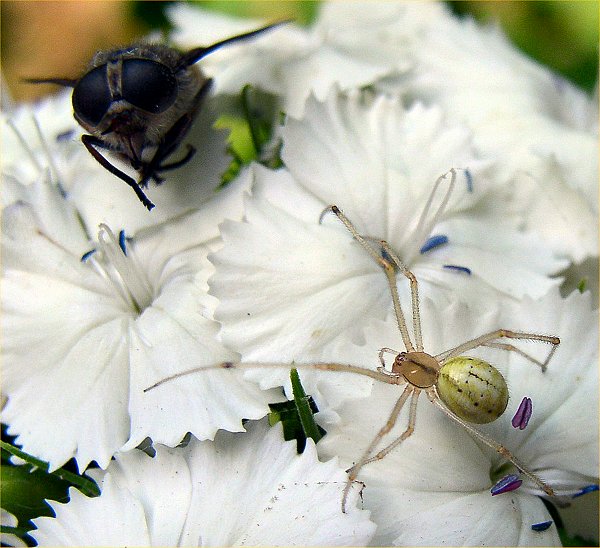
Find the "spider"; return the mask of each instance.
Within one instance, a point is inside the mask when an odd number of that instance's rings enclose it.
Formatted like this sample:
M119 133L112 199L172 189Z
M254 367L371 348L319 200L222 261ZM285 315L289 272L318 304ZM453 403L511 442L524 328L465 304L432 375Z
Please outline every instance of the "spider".
M384 271L390 291L396 320L405 351L398 351L385 347L380 349L378 355L381 365L375 371L348 364L334 363L294 363L293 368L307 368L326 371L337 371L359 374L388 384L405 385L388 418L356 463L347 470L348 478L342 497L342 512L346 512L346 502L351 487L363 466L382 459L414 433L418 401L421 391L425 393L430 402L448 417L470 433L475 438L495 450L535 483L549 496L555 496L554 490L512 454L506 447L474 428L471 424L483 424L493 422L503 414L508 404L508 390L505 379L497 369L483 360L462 355L466 352L482 346L493 347L517 353L538 366L544 372L560 341L559 337L500 329L479 336L436 355L425 353L423 345L419 307L418 283L416 277L403 263L387 242L361 235L353 224L335 204L326 208L320 216L333 212L354 238ZM412 321L414 344L411 339L399 297L396 278L398 271L409 280L411 292ZM543 363L511 344L498 342L502 339L539 341L550 344L552 348ZM150 390L169 380L206 369L231 369L265 367L290 367L290 364L262 363L236 363L226 362L213 366L198 368L167 377L144 391ZM410 398L408 424L401 435L376 452L383 439L394 427L401 411ZM387 367L384 358L386 352L395 356L391 368Z

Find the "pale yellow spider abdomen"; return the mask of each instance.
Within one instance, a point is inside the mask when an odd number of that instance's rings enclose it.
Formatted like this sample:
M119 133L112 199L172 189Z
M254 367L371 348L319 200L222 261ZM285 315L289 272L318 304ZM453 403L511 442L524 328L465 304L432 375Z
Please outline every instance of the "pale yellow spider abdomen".
M472 423L482 424L492 422L502 415L508 405L508 390L505 380L499 371L488 363L480 359L462 356L449 359L440 370L437 385L437 390L440 398L451 411L461 418Z

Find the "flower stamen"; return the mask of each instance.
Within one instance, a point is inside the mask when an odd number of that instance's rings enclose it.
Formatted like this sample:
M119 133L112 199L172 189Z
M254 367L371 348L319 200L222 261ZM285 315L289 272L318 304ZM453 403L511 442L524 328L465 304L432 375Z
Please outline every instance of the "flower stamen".
M145 275L127 255L125 232L121 230L118 240L107 225L101 223L98 235L98 253L88 252L82 258L88 259L91 257L90 263L95 267L97 271L115 290L128 307L139 313L151 304L153 295L152 289Z
M525 429L532 415L532 401L529 397L524 397L521 402L518 409L515 414L511 422L512 426L521 430Z
M449 241L447 235L435 235L429 237L425 242L420 249L420 253L423 254L435 248L445 244Z
M597 484L592 484L583 488L578 492L573 495L572 494L572 498L576 498L584 495L591 492L598 491L599 489L599 485Z
M504 477L500 480L492 487L490 491L493 496L512 491L517 489L521 486L522 482L518 475L512 474Z
M531 529L534 531L544 531L548 529L552 524L554 522L550 520L542 522L531 525Z
M465 273L465 274L469 275L473 274L470 268L458 265L446 264L442 267L449 270L453 270L459 272Z

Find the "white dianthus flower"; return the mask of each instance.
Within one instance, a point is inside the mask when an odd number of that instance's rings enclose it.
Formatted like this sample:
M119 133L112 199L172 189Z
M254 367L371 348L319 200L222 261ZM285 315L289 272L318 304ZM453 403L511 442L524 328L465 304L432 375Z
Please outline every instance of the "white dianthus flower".
M113 454L126 443L134 447L148 436L158 443L177 445L188 430L201 439L212 438L219 428L242 431L241 418L261 418L267 411L266 403L274 397L234 377L215 371L183 381L175 381L145 394L143 390L166 376L195 367L237 359L236 354L224 348L216 338L219 327L211 318L212 300L206 294L206 280L212 269L205 256L220 245L216 226L226 215L239 216L242 180L220 193L196 213L140 231L130 239L124 234L118 239L107 225L100 225L97 244L90 240L78 214L54 186L43 180L20 190L30 199L7 206L3 212L2 316L3 338L3 394L9 398L3 410L3 421L9 424L9 431L25 451L48 462L53 470L74 456L81 470L92 460L106 468Z
M250 424L246 435L219 433L214 443L191 441L186 448L172 449L157 445L154 459L137 450L117 455L106 471L94 474L101 488L101 496L91 499L71 488L71 501L66 504L49 502L56 514L55 518L42 517L33 521L38 529L30 533L40 545L93 546L232 546L237 545L302 546L366 545L374 532L374 525L369 519L369 513L356 507L359 490L354 490L347 514L341 512L340 501L346 475L333 459L323 463L318 461L314 444L309 440L303 455L296 454L296 442L283 442L281 428L266 429L263 424Z
M245 222L225 222L221 228L225 246L210 257L217 270L210 281L211 293L221 301L215 317L223 323L222 339L249 361L303 361L319 357L322 347L343 333L360 342L365 319L382 315L391 304L387 285L381 270L332 214L319 223L319 215L328 204L337 204L364 236L387 240L420 281L421 293L442 302L465 300L482 310L502 293L516 299L528 294L539 296L560 281L547 277L567 264L542 247L534 234L518 232L515 221L497 219L485 201L492 184L485 172L485 164L470 146L470 133L460 126L446 124L440 109L415 106L406 111L395 101L380 96L371 105L362 103L358 95L346 97L332 93L324 103L310 99L305 117L299 121L290 119L282 130L284 141L283 157L288 170L270 171L255 167L253 194L246 201ZM457 168L456 181L445 208L439 209L451 182L449 173L429 203L436 178L451 168ZM398 274L400 293L408 297L408 281Z
M427 26L430 19L440 18L444 11L442 5L433 2L415 3L389 2L380 4L374 9L367 5L339 2L323 5L319 16L311 28L304 29L292 23L282 26L250 42L246 42L214 52L202 61L203 70L214 79L218 93L237 94L244 85L249 83L280 98L282 111L294 116L301 116L306 101L311 94L323 101L335 84L345 90L371 85L385 76L407 70L411 63L406 53L414 36ZM170 10L170 16L175 27L174 40L183 47L197 47L200 39L204 45L262 26L264 22L235 19L180 3Z
M506 412L494 423L476 427L504 445L527 466L550 485L564 502L589 484L598 484L598 321L597 310L592 310L590 294L573 293L564 300L555 288L541 299L524 298L520 303L507 302L501 307L490 304L487 315L476 315L464 305L456 304L441 308L428 299L422 303L421 315L425 352L436 354L481 334L500 328L560 335L561 343L544 373L535 365L513 352L483 348L466 354L485 358L502 372L509 386L510 400ZM490 487L506 474L517 473L499 454L475 441L466 431L450 421L422 395L418 405L414 433L380 461L365 465L357 478L365 484L363 492L364 507L370 510L378 528L373 541L374 545L558 545L559 541L555 525L544 532L533 531L530 526L552 519L539 497L545 493L523 476L524 483L518 490L491 497ZM375 382L370 397L346 401L333 416L330 412L322 423L328 434L318 444L320 455L326 458L336 454L347 467L356 462L386 420L403 388ZM402 350L396 322L389 317L385 322L376 320L365 329L366 344L360 347L351 344L339 345L336 351L338 361L375 369L379 364L376 350L385 346ZM524 431L511 427L511 419L524 395L532 399L533 415ZM393 430L381 441L380 450L407 428L407 404ZM539 357L547 355L548 349L539 343L527 342L517 346Z

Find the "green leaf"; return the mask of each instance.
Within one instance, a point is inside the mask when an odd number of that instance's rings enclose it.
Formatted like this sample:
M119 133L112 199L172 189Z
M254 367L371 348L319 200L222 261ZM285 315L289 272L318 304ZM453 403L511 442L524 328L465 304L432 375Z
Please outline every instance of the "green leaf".
M282 422L284 438L286 440L296 440L298 454L304 451L307 435L300 416L299 408L301 408L305 423L309 431L315 434L314 440L317 441L325 435L326 431L315 423L313 417L314 413L318 412L318 408L311 396L306 396L298 378L295 390L298 395L293 401L287 401L269 404L271 411L268 417L269 423L272 426L278 422ZM292 372L291 374L293 384L295 383Z
M88 477L77 474L64 469L60 468L48 474L49 464L24 452L18 448L3 441L0 441L0 448L10 454L20 458L30 465L31 470L37 469L46 474L54 476L69 483L77 488L87 496L94 497L99 495L100 491L96 483Z
M16 516L20 525L24 525L28 520L41 516L54 516L52 510L44 499L49 499L64 502L69 501L68 493L69 483L57 477L37 469L33 469L30 465L14 466L1 465L0 470L0 481L2 489L2 507Z
M307 397L300 380L298 373L296 369L291 369L290 375L295 404L303 431L306 438L312 438L316 444L323 436L319 429L319 428L314 419L314 415L312 411Z

